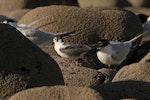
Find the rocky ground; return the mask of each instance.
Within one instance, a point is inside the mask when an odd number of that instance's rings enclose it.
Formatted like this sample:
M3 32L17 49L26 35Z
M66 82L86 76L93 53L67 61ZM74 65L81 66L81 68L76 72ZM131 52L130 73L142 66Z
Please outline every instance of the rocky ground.
M95 52L94 51L87 53L84 57L82 62L80 63L73 59L64 59L57 55L52 44L47 45L45 48L41 49L34 44L13 27L7 24L1 24L0 25L0 100L150 100L150 42L148 42L135 48L129 55L123 64L109 68L98 60ZM143 13L150 16L150 2L147 0L95 0L44 0L0 0L0 14L13 18L18 19L20 24L28 24L44 16L51 15L50 17L35 25L31 28L35 28L48 22L57 21L40 29L41 31L58 33L60 32L75 31L76 35L66 38L64 42L71 42L81 44L90 44L97 43L101 39L124 41L130 40L137 35L143 32L142 24L136 14Z

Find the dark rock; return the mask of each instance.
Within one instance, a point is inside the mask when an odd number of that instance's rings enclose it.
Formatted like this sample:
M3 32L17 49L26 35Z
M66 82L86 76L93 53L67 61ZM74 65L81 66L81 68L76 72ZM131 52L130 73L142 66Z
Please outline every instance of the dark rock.
M128 80L124 81L121 81L115 82L104 84L99 85L98 87L94 87L95 90L99 91L101 95L102 95L104 100L118 100L127 98L131 98L137 100L135 99L140 100L149 100L150 98L150 94L149 96L150 92L149 90L150 88L150 84L149 82L137 81Z
M49 55L45 53L31 42L27 39L18 31L14 28L9 25L5 24L0 24L0 71L0 97L4 97L6 98L20 91L24 90L28 88L43 86L61 85L64 84L63 77L58 65L57 64Z

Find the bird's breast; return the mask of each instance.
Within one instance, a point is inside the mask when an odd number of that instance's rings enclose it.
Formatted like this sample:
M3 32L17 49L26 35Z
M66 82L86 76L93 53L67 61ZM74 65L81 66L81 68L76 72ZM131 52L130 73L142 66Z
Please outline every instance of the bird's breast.
M111 55L103 52L98 51L97 54L98 59L102 62L101 63L108 65L111 65L112 62L110 56L111 58Z
M68 58L69 56L66 54L60 51L61 47L61 45L55 45L54 48L58 55L64 58Z

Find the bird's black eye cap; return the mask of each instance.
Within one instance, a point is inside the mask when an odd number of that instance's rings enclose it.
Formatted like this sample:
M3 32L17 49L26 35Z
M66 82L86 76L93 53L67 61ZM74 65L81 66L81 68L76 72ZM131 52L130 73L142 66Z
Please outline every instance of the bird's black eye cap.
M104 47L108 45L109 43L109 41L107 40L100 40L98 43L99 48L100 47Z
M59 35L57 37L56 35L57 41L62 40L63 42L63 37Z
M59 36L56 36L58 40L63 38L61 37L63 36L57 35Z
M138 16L142 24L144 24L147 20L148 16L144 14L139 14L136 16Z
M11 19L7 19L7 22L17 22L15 20Z

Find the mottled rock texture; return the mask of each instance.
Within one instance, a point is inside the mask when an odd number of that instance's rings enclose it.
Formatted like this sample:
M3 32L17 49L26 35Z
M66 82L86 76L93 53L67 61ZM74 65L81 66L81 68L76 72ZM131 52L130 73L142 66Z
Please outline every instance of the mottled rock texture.
M102 84L97 87L93 87L98 91L99 91L101 95L102 95L104 100L117 100L126 98L130 98L140 100L149 100L150 98L150 94L149 96L150 92L149 90L150 88L150 84L149 82L137 81L129 80L125 80L127 81L122 81L114 82L106 84Z
M120 41L124 41L128 40L132 38L138 34L142 33L143 29L140 21L137 17L136 15L129 11L121 9L109 9L89 8L85 9L77 7L65 6L50 6L46 7L40 7L30 11L24 16L23 17L19 22L20 23L28 24L40 18L49 15L51 16L49 18L34 26L34 28L43 24L45 24L49 22L56 21L56 22L46 26L40 30L47 32L52 32L57 33L55 32L75 31L76 35L72 36L65 39L65 42L71 42L81 44L89 44L96 43L101 39L105 39L112 40L116 41L116 40ZM95 52L91 53L88 53L84 59L86 63L93 66L93 68L99 68L103 66L98 60ZM51 55L56 55L52 45L50 45L45 51Z
M62 74L58 65L49 55L45 53L30 41L24 37L21 33L14 28L9 25L5 24L0 24L0 71L0 97L4 97L6 98L20 91L24 90L28 88L43 86L62 85L64 84Z
M79 100L103 100L101 96L98 92L93 89L85 87L75 87L59 86L53 86L51 87L43 87L35 88L23 91L9 98L8 100L51 100L49 99L54 100L76 100L74 99Z
M149 53L138 63L133 64L126 66L123 67L123 68L118 71L118 73L117 73L112 81L114 82L118 81L129 80L142 81L146 82L150 82L150 72L149 74L150 70L150 53Z

